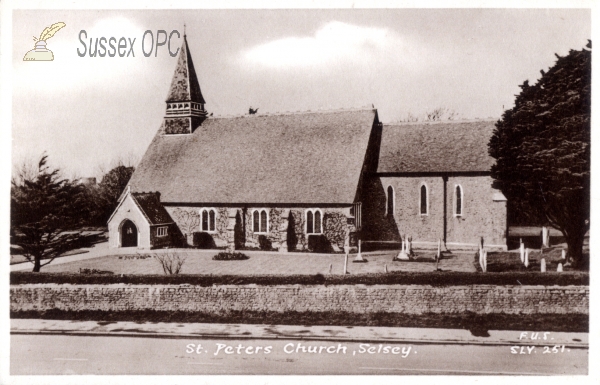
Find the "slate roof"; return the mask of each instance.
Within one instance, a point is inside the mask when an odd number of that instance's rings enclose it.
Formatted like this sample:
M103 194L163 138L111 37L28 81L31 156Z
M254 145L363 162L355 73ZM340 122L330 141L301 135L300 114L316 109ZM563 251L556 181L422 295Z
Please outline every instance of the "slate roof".
M152 192L150 193L132 193L131 195L135 202L149 221L150 225L167 224L175 222L173 220L160 201L159 194Z
M201 91L198 79L194 67L192 59L187 42L186 36L184 34L184 40L180 49L177 65L173 76L166 102L193 101L200 103L205 104Z
M489 120L479 121L460 121L432 123L410 123L394 125L384 125L382 137L378 168L378 173L416 173L439 172L489 172L495 160L488 155L488 143L495 126L495 121Z
M377 117L376 109L297 113L276 115L251 115L233 118L209 118L190 135L164 135L162 129L156 135L130 181L131 191L160 191L162 202L195 203L339 203L352 204L354 200L372 127Z

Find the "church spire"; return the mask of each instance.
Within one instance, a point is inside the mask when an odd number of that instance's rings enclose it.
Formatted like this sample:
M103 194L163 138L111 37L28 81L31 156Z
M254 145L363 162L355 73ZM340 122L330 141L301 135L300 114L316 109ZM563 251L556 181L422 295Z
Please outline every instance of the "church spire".
M202 122L206 118L207 113L204 107L205 103L194 67L192 59L187 42L186 34L184 37L180 50L177 64L166 101L166 114L164 120L164 128L166 134L179 134L192 133Z

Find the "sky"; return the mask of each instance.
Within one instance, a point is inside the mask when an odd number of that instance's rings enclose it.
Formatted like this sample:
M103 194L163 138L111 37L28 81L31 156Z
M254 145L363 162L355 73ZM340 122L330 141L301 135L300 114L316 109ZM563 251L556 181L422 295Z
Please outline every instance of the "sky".
M142 156L159 127L165 112L165 101L177 59L169 55L167 46L160 46L146 58L142 50L142 39L146 30L145 50L149 51L151 35L156 42L158 30L179 32L172 35L171 51L181 46L184 28L208 111L218 115L243 115L250 107L259 108L259 113L364 107L374 105L384 123L398 121L410 114L419 116L440 106L455 111L458 119L499 118L504 110L512 107L523 81L535 82L556 60L555 54L566 55L570 49L581 49L591 37L591 12L585 9L467 9L230 10L124 10L102 11L76 10L14 10L12 33L12 166L34 161L45 152L53 166L74 177L101 176L103 170L121 160L135 164ZM86 47L98 37L136 39L133 45L134 57L100 57L78 56L85 50L80 39L82 29L87 32ZM55 57L52 62L26 62L22 60L26 52L34 48L34 39L47 27L60 21L67 25L46 42Z

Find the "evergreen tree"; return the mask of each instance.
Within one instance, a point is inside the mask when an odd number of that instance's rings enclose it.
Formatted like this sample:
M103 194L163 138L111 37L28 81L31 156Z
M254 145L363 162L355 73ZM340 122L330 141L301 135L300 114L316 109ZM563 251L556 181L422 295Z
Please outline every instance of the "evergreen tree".
M82 186L60 178L60 173L58 169L51 170L46 166L48 156L44 155L39 162L36 175L13 181L11 188L11 233L13 237L12 243L21 247L26 258L34 264L33 272L39 272L42 267L50 263L58 256L66 252L80 247L83 237L77 229L86 215L87 209L87 202Z
M135 169L134 167L130 166L119 165L104 175L99 185L99 191L100 221L104 226L118 205L118 200L126 187Z
M561 231L565 236L568 246L567 258L576 266L582 263L582 247L585 234L589 229L590 210L591 78L591 41L586 48L580 51L571 50L566 57L557 56L556 64L546 72L541 71L542 76L534 86L525 81L520 87L523 91L516 97L514 109L507 110L496 124L496 128L489 144L489 154L497 160L492 169L492 175L497 185L509 199L521 200L521 207L529 206L533 213L542 212L548 223Z

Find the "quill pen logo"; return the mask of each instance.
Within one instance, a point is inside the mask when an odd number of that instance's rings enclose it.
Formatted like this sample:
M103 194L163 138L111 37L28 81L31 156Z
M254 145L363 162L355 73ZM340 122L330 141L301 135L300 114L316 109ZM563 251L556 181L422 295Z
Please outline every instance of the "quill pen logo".
M47 43L45 42L49 39L61 29L67 25L63 22L58 22L44 29L39 38L34 36L33 38L35 42L35 48L27 52L24 57L22 61L53 61L54 59L53 52L46 48Z

